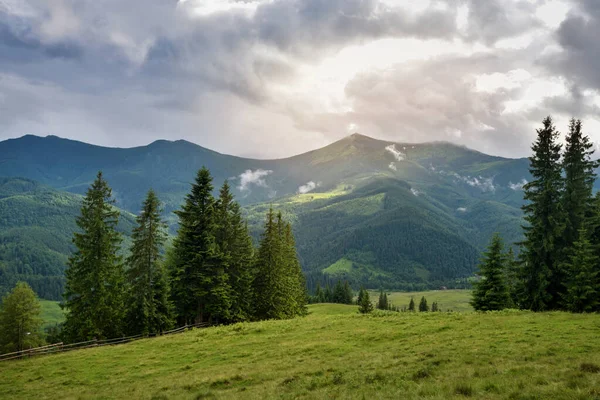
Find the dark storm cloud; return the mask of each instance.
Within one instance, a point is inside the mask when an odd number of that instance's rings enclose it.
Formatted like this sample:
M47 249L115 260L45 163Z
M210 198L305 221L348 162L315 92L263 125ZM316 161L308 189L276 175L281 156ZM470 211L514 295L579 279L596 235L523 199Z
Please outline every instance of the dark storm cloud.
M593 0L578 0L575 7L566 19L560 26L557 32L557 39L564 52L549 59L549 63L553 66L554 71L561 74L582 87L600 89L600 2Z

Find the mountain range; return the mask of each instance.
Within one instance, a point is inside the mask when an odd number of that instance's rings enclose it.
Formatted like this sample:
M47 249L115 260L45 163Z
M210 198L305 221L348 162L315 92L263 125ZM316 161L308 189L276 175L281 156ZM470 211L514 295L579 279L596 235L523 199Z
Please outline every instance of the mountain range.
M0 142L0 222L0 274L15 276L15 260L28 253L54 257L51 269L42 261L29 261L30 269L19 269L18 277L61 277L71 238L81 198L99 170L103 171L125 216L122 230L126 234L147 190L152 186L164 204L164 214L174 234L177 224L173 211L179 208L198 169L205 165L212 172L216 189L227 179L233 188L237 199L243 206L252 231L256 233L269 206L282 211L293 224L301 260L310 285L325 278L348 279L355 285L401 289L416 289L459 284L472 275L481 251L496 230L510 243L520 240L522 187L529 179L528 160L497 157L445 142L411 144L382 141L358 134L354 134L323 148L289 158L273 160L250 159L221 154L186 141L159 141L136 148L107 148L53 136L39 137L30 135ZM54 245L23 230L44 230L42 236L52 237ZM58 290L45 297L56 298ZM18 236L12 234L16 229L24 232ZM19 253L12 250L16 245L23 250Z

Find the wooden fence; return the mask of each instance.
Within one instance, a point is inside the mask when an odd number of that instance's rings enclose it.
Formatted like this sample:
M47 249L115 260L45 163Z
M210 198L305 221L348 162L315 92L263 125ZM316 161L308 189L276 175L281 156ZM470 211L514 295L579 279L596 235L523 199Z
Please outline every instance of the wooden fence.
M82 342L69 344L57 343L35 348L20 351L11 353L0 354L0 362L10 360L49 354L89 348L127 343L136 340L180 333L192 328L201 328L208 327L209 323L197 323L199 324L186 325L175 329L151 336L147 335L141 335L101 340L93 340Z

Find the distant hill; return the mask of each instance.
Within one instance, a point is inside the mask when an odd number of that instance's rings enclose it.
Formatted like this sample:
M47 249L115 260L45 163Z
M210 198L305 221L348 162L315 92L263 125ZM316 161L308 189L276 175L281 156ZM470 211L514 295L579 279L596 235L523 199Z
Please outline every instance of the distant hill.
M323 274L334 279L342 278L376 287L424 289L463 280L472 274L481 251L493 233L499 230L509 243L521 239L522 184L530 179L527 159L510 159L492 156L446 142L414 144L388 142L354 134L323 148L289 158L276 160L256 160L221 154L185 141L157 141L147 146L125 149L101 147L51 136L45 138L30 136L0 142L0 177L23 176L64 192L53 192L53 196L68 196L65 192L82 194L93 180L98 170L102 171L113 189L119 208L136 213L147 190L154 187L165 206L165 215L175 233L176 219L172 212L180 207L197 170L203 165L208 167L215 178L216 189L226 179L230 180L237 198L245 207L253 232L258 232L266 210L271 206L282 210L294 224L301 260L310 281L321 279ZM33 191L28 201L29 208L34 209L41 195ZM67 219L73 219L79 209L65 207ZM40 229L33 218L28 230ZM28 225L19 222L12 229Z
M79 213L81 205L81 196L49 188L29 179L21 178L0 178L0 297L19 280L27 281L41 298L55 300L60 300L63 292L64 284L64 272L68 256L73 249L71 242L72 234L77 229L75 220ZM132 230L134 220L131 214L123 212L119 227L120 231L127 234Z

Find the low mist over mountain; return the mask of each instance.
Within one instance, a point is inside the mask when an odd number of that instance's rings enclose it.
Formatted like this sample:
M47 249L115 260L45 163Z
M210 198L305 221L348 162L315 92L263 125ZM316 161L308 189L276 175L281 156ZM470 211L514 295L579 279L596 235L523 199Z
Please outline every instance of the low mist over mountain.
M44 256L30 262L32 268L19 270L20 275L38 275L38 266L64 264L78 209L78 202L100 169L111 186L119 208L136 214L147 190L152 187L165 205L165 218L171 223L172 233L176 230L173 211L179 208L197 170L204 165L211 170L216 188L228 179L245 211L254 233L262 223L265 210L271 206L284 211L293 222L302 263L310 283L322 278L322 273L334 279L344 278L356 283L397 288L415 288L449 285L463 280L472 274L481 250L493 232L498 231L510 242L520 239L522 186L529 178L527 160L495 157L445 142L414 144L386 142L355 134L323 148L289 158L274 160L247 159L218 153L185 141L157 141L147 146L123 149L100 147L52 136L44 137L29 136L0 142L0 176L28 180L5 180L3 187L26 184L21 194L5 193L0 201L10 205L1 208L0 220L7 221L14 215L26 215L32 207L38 212L44 211L37 205L48 204L48 198L61 197L64 201L51 200L52 212L64 219L64 224L54 225L60 234L48 234L59 244L53 247L45 245L39 250ZM23 245L33 236L25 235L8 239L5 231L3 241L11 246ZM12 229L43 229L19 219L10 225ZM3 250L0 261L5 269L15 261ZM62 268L52 268L53 276L61 273ZM43 260L51 255L55 259L50 263Z

